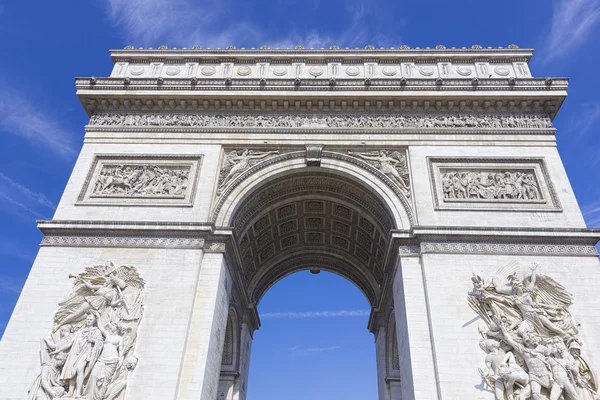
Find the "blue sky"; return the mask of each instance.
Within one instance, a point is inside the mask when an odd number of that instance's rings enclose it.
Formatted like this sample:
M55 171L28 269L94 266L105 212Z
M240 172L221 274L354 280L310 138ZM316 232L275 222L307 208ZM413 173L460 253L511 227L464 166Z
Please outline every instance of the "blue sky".
M174 47L224 47L231 44L240 47L292 47L299 44L309 47L363 47L369 43L378 47L421 46L506 46L512 43L537 49L531 67L534 76L570 76L569 97L555 121L560 152L589 227L600 227L600 147L596 136L600 123L600 81L596 67L600 61L600 0L456 1L355 0L253 1L216 0L206 1L178 0L68 0L56 1L0 0L0 335L6 326L41 240L34 220L51 218L81 145L87 118L75 95L74 76L108 76L112 65L107 50L132 44L138 47L157 47L164 44ZM251 365L250 400L280 399L281 389L298 395L291 400L329 398L364 399L376 397L373 338L366 330L367 316L292 318L288 315L263 318L263 327L256 333ZM311 275L303 272L283 280L267 294L259 309L263 313L313 312L367 309L367 302L353 285L329 274ZM276 379L265 374L274 371L281 375Z

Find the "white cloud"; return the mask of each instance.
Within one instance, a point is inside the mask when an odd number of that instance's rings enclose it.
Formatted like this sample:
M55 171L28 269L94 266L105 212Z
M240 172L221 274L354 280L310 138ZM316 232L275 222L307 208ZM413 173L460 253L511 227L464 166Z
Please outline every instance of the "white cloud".
M15 134L30 142L33 146L53 153L63 158L70 159L76 155L76 151L73 145L71 135L61 125L59 119L45 112L40 107L30 100L22 95L15 89L0 81L0 134Z
M342 347L340 346L333 346L329 347L319 347L307 348L301 351L304 353L314 353L330 351L336 350Z
M202 45L216 47L224 47L242 38L255 38L260 35L252 25L238 20L233 20L227 16L230 5L227 0L203 0L199 1L183 0L106 0L108 8L108 15L112 23L122 31L125 39L141 46L155 46L161 41L170 46L183 46Z
M585 220L588 227L593 228L600 228L600 201L596 201L582 206L581 210Z
M54 209L56 206L49 200L45 194L34 191L14 181L10 178L4 174L0 172L0 188L12 188L16 192L28 199L34 202L47 208Z
M560 58L564 56L582 44L588 39L592 39L594 29L600 20L600 0L554 0L553 5L553 13L551 29L546 42L545 51L544 63Z
M248 18L232 18L231 9L236 6L231 0L104 0L107 7L107 14L111 23L121 31L125 40L134 45L145 47L165 44L171 47L190 47L194 45L223 48L229 45L239 45L241 41L257 47L263 44L276 48L293 48L299 45L309 48L326 48L332 45L343 47L355 47L364 46L369 39L379 46L392 46L399 43L390 37L377 32L372 33L367 27L375 25L368 19L379 15L366 0L351 0L346 3L345 11L343 25L346 28L338 32L330 32L311 30L299 33L293 27L293 20L289 21L290 31L276 39L261 27L262 21L253 21ZM320 5L317 0L311 7L316 14ZM397 23L403 23L401 19L397 19Z
M264 319L268 318L273 319L292 319L315 318L349 317L364 317L370 315L370 310L340 310L336 311L328 311L306 312L285 312L263 313L260 314L260 318Z

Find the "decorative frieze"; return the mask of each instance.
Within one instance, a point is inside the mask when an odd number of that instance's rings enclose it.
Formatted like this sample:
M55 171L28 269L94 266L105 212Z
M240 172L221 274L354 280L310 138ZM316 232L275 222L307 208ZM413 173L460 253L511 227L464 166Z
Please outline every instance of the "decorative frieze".
M29 389L29 399L80 398L99 400L123 398L128 382L128 376L136 367L138 360L134 353L139 327L144 311L143 298L142 294L145 283L134 266L124 265L117 268L110 261L105 264L86 267L84 272L68 276L75 281L70 295L59 304L60 308L54 316L54 324L50 337L40 339L40 372Z
M202 157L172 156L147 156L129 155L125 156L107 155L98 155L94 160L79 197L79 204L144 205L191 205L195 191L196 182Z
M449 209L478 210L532 210L559 211L560 207L543 159L515 159L453 158L428 158L435 207L439 210Z
M113 247L136 248L168 248L191 249L199 249L204 247L205 239L201 238L171 237L161 237L109 236L44 236L40 246L80 247Z
M538 264L534 263L523 273L518 262L512 262L498 270L494 276L482 277L474 274L472 278L473 288L468 299L469 306L477 313L485 325L484 330L479 330L479 344L481 349L486 352L485 369L479 371L482 379L495 394L497 399L531 398L539 400L564 398L586 400L597 399L598 385L595 373L582 349L583 344L578 323L568 310L574 299L566 288L549 276L540 274Z
M392 129L402 128L409 129L445 129L449 128L472 129L548 129L552 128L552 123L549 117L544 115L474 115L468 114L430 115L400 115L396 114L380 115L376 114L370 115L351 114L321 115L216 114L183 114L173 113L133 114L102 113L91 116L89 126L160 127L236 128L369 128Z
M539 255L570 256L599 256L595 246L586 244L547 244L525 243L492 243L470 242L422 242L420 245L421 253L435 253L446 254L450 253L469 254L500 254L523 255Z

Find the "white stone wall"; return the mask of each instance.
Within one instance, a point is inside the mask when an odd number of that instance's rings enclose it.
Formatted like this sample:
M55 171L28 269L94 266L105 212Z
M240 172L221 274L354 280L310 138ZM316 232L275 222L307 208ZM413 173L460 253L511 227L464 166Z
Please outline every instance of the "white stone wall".
M481 144L469 146L410 146L409 151L411 175L418 225L431 226L479 226L490 227L585 228L585 223L556 147L534 147L524 146L518 147L485 145ZM433 196L433 191L429 171L427 157L445 157L458 158L462 157L485 158L540 158L544 159L553 185L560 202L562 212L543 212L521 211L516 206L514 210L498 211L479 210L475 211L443 210L435 210Z
M40 338L49 337L52 329L54 313L58 310L58 303L70 294L74 282L67 277L71 273L81 273L85 266L111 261L118 265L127 264L134 265L146 282L144 293L145 309L134 354L140 359L137 368L128 376L127 400L155 398L160 399L175 398L180 370L197 283L201 272L202 250L58 247L41 247L4 335L0 345L0 400L24 399L39 370L40 364Z
M54 219L71 220L142 221L199 222L206 222L209 218L209 212L218 176L218 170L221 146L217 145L182 144L175 140L165 140L158 142L145 142L141 138L139 142L121 143L105 140L85 143L54 215ZM79 196L96 154L112 154L124 156L131 155L144 155L159 156L168 155L180 155L203 156L195 192L193 205L189 207L157 206L91 205L77 204ZM111 199L116 204L120 203L118 199Z
M442 399L494 399L493 393L483 390L478 368L485 368L485 354L479 347L478 325L483 324L475 312L470 309L467 302L467 292L473 289L471 279L472 273L482 276L493 276L497 270L513 260L521 261L522 268L528 269L528 263L535 262L542 264L537 273L549 275L574 295L574 303L570 309L572 314L581 325L580 337L583 341L583 353L597 371L600 366L600 303L597 299L597 282L600 275L600 266L596 257L524 256L490 255L425 254L422 258L422 271L426 280L426 292L431 320L431 331L435 347L434 351L441 391ZM410 342L413 365L420 362L412 348L419 348L420 344L414 341ZM419 373L414 372L414 380L419 379ZM411 340L416 332L411 329ZM407 303L414 300L406 297ZM432 399L437 397L426 397Z

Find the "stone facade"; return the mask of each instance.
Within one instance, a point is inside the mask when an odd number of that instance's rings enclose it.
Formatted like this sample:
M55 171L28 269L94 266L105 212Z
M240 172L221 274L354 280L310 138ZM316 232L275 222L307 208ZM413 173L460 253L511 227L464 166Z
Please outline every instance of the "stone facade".
M477 47L466 49L271 50L127 49L111 51L115 66L109 78L77 78L77 94L90 118L82 150L52 221L39 221L44 240L0 346L0 399L57 398L83 393L96 399L246 399L253 336L261 324L256 306L274 282L302 269L320 269L338 273L355 283L373 306L368 328L374 334L380 400L501 399L514 390L548 398L553 386L536 387L534 365L527 362L525 339L535 333L549 349L529 348L548 358L547 374L564 389L571 383L581 399L591 399L598 389L589 375L600 359L600 316L594 283L600 278L596 248L599 232L586 227L559 156L552 122L566 96L567 79L533 78L528 67L531 49L484 49ZM64 380L62 359L83 354L69 339L89 333L96 339L84 364L91 370L80 382ZM540 278L518 277L524 282L534 281L528 302L535 312L519 306L519 280L505 276L502 287L493 283L499 269L538 262ZM121 274L97 268L110 260L143 278L143 318L133 318L134 293L113 277ZM558 341L542 317L563 327L565 314L578 322ZM497 347L512 355L482 376L479 371L496 352ZM119 340L135 344L111 358L111 351ZM110 333L91 316L88 326L83 318L95 313L111 324ZM581 360L560 352L561 343ZM62 355L51 348L64 340ZM513 318L519 325L493 321ZM60 324L72 327L62 337ZM546 293L561 294L562 304ZM474 290L472 274L481 278ZM75 274L75 288L66 276ZM545 283L556 282L550 293ZM516 327L533 324L529 331Z

